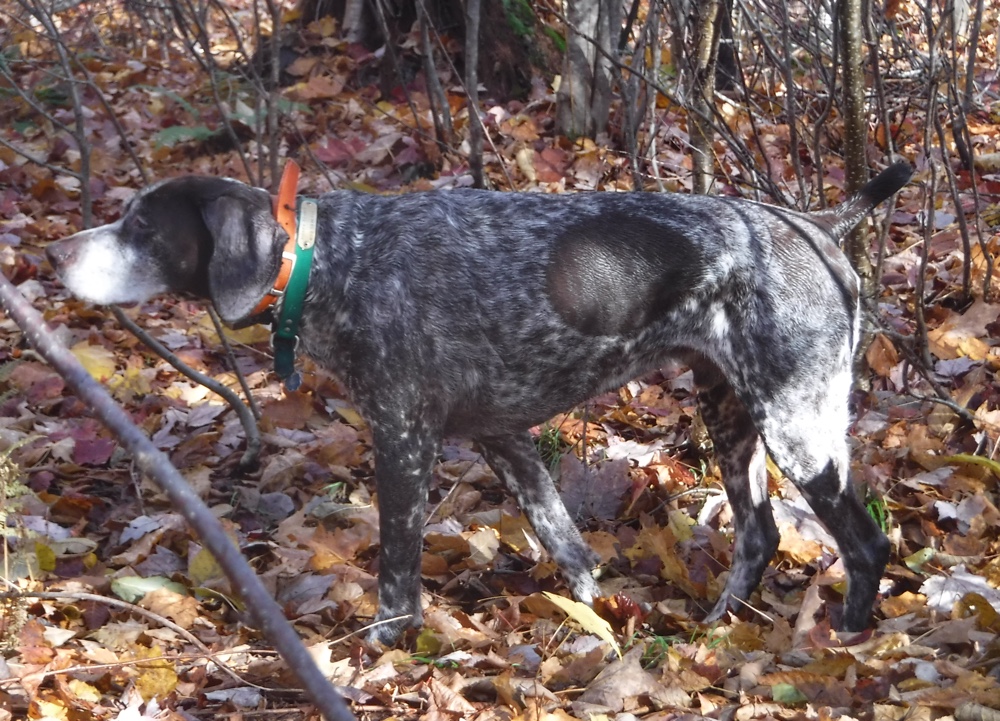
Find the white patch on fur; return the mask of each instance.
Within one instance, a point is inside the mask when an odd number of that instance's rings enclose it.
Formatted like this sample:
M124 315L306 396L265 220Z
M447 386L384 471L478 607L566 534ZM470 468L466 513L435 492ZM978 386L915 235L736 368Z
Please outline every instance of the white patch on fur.
M754 451L751 457L748 470L751 501L757 507L769 502L766 463L767 454L763 443L758 440Z
M713 280L718 283L724 282L730 274L734 272L738 265L737 258L733 253L725 252L720 252L714 259L711 270Z
M721 305L714 305L710 310L710 320L712 333L717 339L724 340L728 336L731 326L725 310Z
M79 233L80 246L73 261L67 265L61 277L66 288L75 296L96 304L122 304L144 302L153 296L168 290L165 284L155 277L153 270L144 264L135 250L122 244L119 239L121 221Z
M853 380L848 361L843 370L832 379L830 385L831 389L830 400L825 406L820 428L825 428L829 434L829 438L833 441L833 447L830 455L839 471L840 492L846 492L850 483L848 470L849 462L847 447L845 440L850 421L849 412L846 407ZM850 348L847 349L849 359Z
M814 474L821 473L831 460L838 472L839 482L838 493L844 493L849 483L849 458L845 440L849 421L847 403L852 381L851 369L845 360L840 370L832 377L827 385L828 390L816 405L808 410L804 408L788 421L794 425L811 430L802 436L804 443L791 467L781 469L798 482L807 483L813 480ZM823 490L824 495L832 495L832 489ZM817 482L826 482L822 475ZM844 353L849 353L849 348L845 345Z

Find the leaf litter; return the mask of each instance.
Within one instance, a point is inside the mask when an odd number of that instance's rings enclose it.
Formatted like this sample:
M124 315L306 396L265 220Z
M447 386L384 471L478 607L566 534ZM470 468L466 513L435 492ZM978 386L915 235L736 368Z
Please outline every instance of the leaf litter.
M433 477L423 560L425 625L388 652L368 648L355 635L375 614L378 536L369 432L335 380L307 364L303 392L287 397L269 374L265 330L233 332L239 363L263 409L263 466L254 476L236 473L242 431L229 410L125 334L107 316L64 295L39 259L45 243L80 228L78 189L0 148L2 195L0 262L84 362L212 505L359 718L562 720L593 718L940 718L970 708L1000 709L996 664L1000 619L996 446L1000 444L999 307L981 297L966 309L942 304L929 308L929 342L937 382L973 414L973 422L906 393L929 393L887 332L868 351L874 385L858 406L852 466L895 545L872 632L839 637L828 614L839 603L845 580L834 550L797 493L770 468L771 501L783 535L779 553L744 612L709 627L698 622L722 588L731 558L732 516L695 410L690 375L665 368L534 430L571 510L602 562L604 597L592 613L576 605L520 512L470 444L447 445ZM285 664L264 644L211 556L55 375L25 348L18 330L5 320L0 325L0 446L0 491L6 582L27 595L0 600L0 718L194 718L277 709L292 717L306 716ZM344 56L339 62L293 66L298 81L283 92L301 140L349 186L389 192L462 184L465 162L412 133L409 106L395 97L371 103L372 89L358 82L365 60ZM206 137L180 131L210 116L197 67L181 56L164 64L119 52L91 60L95 77L156 178L188 171L240 177L233 151L211 151ZM624 157L586 140L575 143L551 135L548 103L488 107L490 133L518 188L557 192L628 187ZM183 299L162 298L127 312L193 367L235 387L203 308ZM894 332L912 334L920 190L902 192L882 277L881 312ZM116 139L96 113L92 119L97 214L110 221L138 184L125 168ZM955 209L946 200L937 217L929 270L936 295L947 296L961 280ZM666 111L676 121L663 131L663 167L682 169L687 159L681 111ZM44 156L50 138L25 129L17 140ZM788 129L736 123L737 131L781 138ZM407 180L408 164L434 163L436 177ZM995 148L996 126L981 123L975 132ZM974 272L980 285L988 266L974 252ZM307 190L326 190L319 175L308 175ZM415 92L415 107L427 117L428 99ZM996 180L986 175L980 193L996 192ZM497 183L506 183L497 163L487 164ZM972 193L968 174L958 176L962 193ZM994 254L1000 247L995 231L986 241ZM136 605L100 603L91 594ZM465 101L451 93L454 111Z

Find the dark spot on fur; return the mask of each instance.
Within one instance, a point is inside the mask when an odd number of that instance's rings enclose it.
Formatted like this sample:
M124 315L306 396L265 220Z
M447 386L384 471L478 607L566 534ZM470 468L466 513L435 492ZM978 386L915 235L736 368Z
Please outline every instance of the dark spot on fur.
M647 219L609 214L586 220L570 227L556 240L547 271L547 290L554 308L567 324L588 335L615 335L632 333L663 316L685 299L700 282L705 262L702 248L681 229Z

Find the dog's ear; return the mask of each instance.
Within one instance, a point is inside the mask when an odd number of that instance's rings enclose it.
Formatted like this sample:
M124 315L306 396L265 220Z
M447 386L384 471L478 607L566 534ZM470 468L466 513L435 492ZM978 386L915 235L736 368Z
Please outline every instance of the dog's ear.
M211 299L222 320L232 327L240 327L254 323L251 313L271 287L277 276L287 235L271 215L270 197L264 191L233 183L232 189L205 202L202 208L204 221L213 238L214 247L208 265L208 284Z

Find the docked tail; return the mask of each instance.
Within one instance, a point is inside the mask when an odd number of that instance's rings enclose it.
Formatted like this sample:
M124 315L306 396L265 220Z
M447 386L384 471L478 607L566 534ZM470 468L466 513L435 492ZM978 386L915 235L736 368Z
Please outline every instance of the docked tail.
M912 176L913 170L908 163L901 161L892 165L882 172L863 187L860 192L844 203L831 210L813 213L814 220L824 221L828 224L830 233L839 240L855 227L869 212L904 186Z

